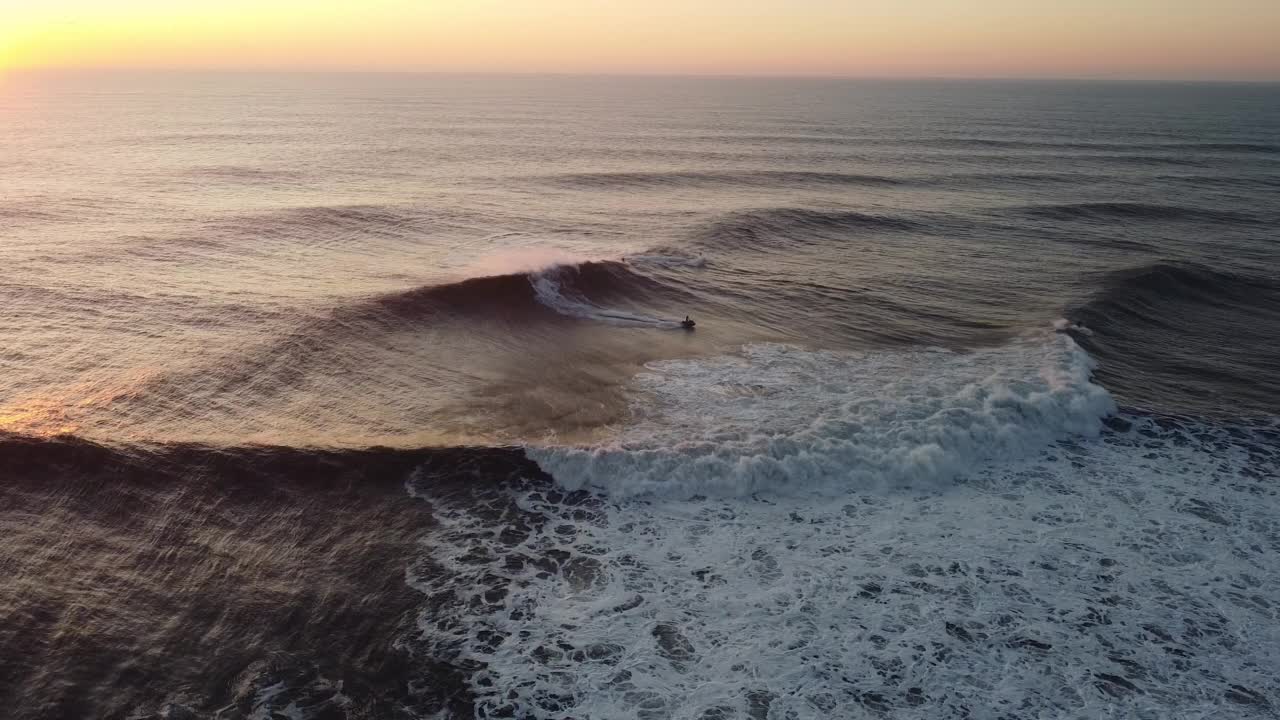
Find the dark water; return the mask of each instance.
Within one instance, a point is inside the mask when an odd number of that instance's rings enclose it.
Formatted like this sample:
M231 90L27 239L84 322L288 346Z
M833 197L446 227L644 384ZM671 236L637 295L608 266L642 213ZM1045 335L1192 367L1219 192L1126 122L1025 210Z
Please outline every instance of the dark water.
M345 75L101 75L9 75L0 82L0 403L3 551L0 699L23 716L700 718L1149 716L1264 717L1280 706L1273 664L1280 647L1280 522L1276 494L1280 396L1280 91L1273 85L1233 85Z

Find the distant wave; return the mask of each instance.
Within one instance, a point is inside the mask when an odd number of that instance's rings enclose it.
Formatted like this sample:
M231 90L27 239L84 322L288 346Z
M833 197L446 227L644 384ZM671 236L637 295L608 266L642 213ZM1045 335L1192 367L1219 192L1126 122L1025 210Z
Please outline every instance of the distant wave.
M265 144L286 143L298 137L297 133L288 133L276 131L247 131L240 132L180 132L139 134L121 138L114 141L121 144L145 146L150 145L169 145L185 147L202 144Z
M727 244L730 249L758 242L808 243L815 235L838 233L888 231L893 232L908 231L918 227L917 223L903 218L848 211L830 211L795 208L772 208L731 213L716 220L701 232L698 238L701 244L713 246Z
M1204 161L1190 156L1186 149L1170 155L1128 152L1092 155L1088 157L1089 161L1122 165L1129 165L1141 167L1152 166L1177 166L1200 167L1207 165Z
M832 132L834 133L744 133L717 135L695 135L675 136L677 140L683 139L721 143L746 143L766 145L791 144L810 145L834 145L883 144L887 142L898 142L876 138L851 136Z
M464 221L448 212L399 205L318 205L284 208L218 217L189 230L160 238L145 236L130 239L110 251L158 261L179 262L195 253L206 259L220 256L233 260L269 252L272 247L358 247L367 243L370 247L361 247L361 252L376 252L376 242L404 242L444 227L455 227Z
M304 178L305 174L299 171L266 169L247 165L212 165L193 167L187 170L184 174L195 180L209 180L225 182L235 182L249 184L267 184L296 182Z
M754 187L803 186L875 186L890 187L908 184L908 180L886 176L830 172L777 170L773 171L706 172L646 172L578 173L552 176L546 179L550 184L577 189L615 190L645 188L679 188L733 186Z
M1116 153L1148 153L1152 152L1191 153L1223 153L1280 154L1280 144L1253 142L1156 142L1082 141L996 138L990 137L860 137L838 134L778 134L744 134L717 136L692 136L687 139L734 143L787 144L882 147L918 147L938 149L979 149Z
M409 203L318 205L288 207L219 217L199 227L198 232L192 233L198 242L234 243L236 253L253 252L259 242L288 243L297 246L355 246L368 241L402 241L420 239L424 233L461 228L470 231L476 224L476 216L450 209ZM377 252L371 246L364 252Z
M1243 224L1256 224L1262 222L1257 216L1247 213L1178 206L1128 202L1094 202L1088 203L1053 204L1033 205L1013 208L1014 212L1056 221L1089 220L1099 221L1112 220L1177 221L1216 222Z
M0 205L0 222L9 223L32 222L69 222L74 220L73 216L46 211L32 206L28 203L7 202Z
M968 186L975 183L1024 186L1031 185L1071 185L1098 179L1099 178L1081 173L1031 172L981 172L979 173L955 173L936 176L930 179L930 184L964 186Z
M653 267L665 269L702 268L707 266L707 259L701 255L692 254L682 249L662 247L643 253L626 256L625 260L628 264L640 267Z
M215 230L269 240L293 240L306 241L310 244L326 244L352 239L383 238L405 238L411 231L423 229L433 223L433 218L407 208L383 205L349 205L345 206L318 206L293 208L234 218L219 222Z
M21 223L79 223L111 217L136 210L141 203L132 198L105 196L61 195L44 191L44 193L27 193L0 199L0 222Z
M1172 152L1168 154L1144 152L1116 152L1083 154L1079 151L1066 148L1023 153L1012 153L1002 149L974 147L965 149L957 148L951 152L915 152L906 147L896 155L909 155L913 164L925 164L941 168L946 172L959 165L990 167L1000 167L1018 164L1031 164L1053 170L1065 167L1080 167L1087 161L1090 173L1108 176L1107 166L1116 165L1138 168L1183 167L1200 168L1210 166L1212 160L1222 164L1225 159L1208 156L1197 157L1188 152ZM1247 163L1261 159L1269 162L1271 158L1230 158L1232 164Z
M168 263L185 263L197 257L203 262L242 262L245 258L266 255L278 248L342 248L366 254L378 254L388 245L419 240L426 234L457 230L472 233L480 222L476 216L454 210L411 204L354 204L297 206L216 216L173 232L120 236L112 245L96 248L90 247L67 258L73 262L98 263L112 260L121 255ZM87 200L76 206L54 206L70 220L79 220L89 212L102 213L121 212L121 206L135 212L132 206L113 200L101 210L90 207ZM250 178L251 172L241 179L247 184L288 181L270 179L275 174L268 174L259 180ZM233 168L226 171L234 177L239 171ZM0 205L0 219L5 209Z
M1159 182L1169 182L1206 187L1217 187L1239 189L1272 188L1280 188L1280 175L1217 175L1195 174L1178 174L1176 175L1163 175L1153 178Z
M1084 142L1002 139L971 137L967 138L946 138L924 139L917 142L921 145L939 147L984 147L1013 150L1021 149L1055 151L1092 151L1118 153L1153 152L1190 153L1200 152L1273 154L1280 153L1280 145L1261 143L1206 142L1164 143L1138 142ZM1131 157L1145 157L1135 154Z
M1224 142L1222 143L1201 143L1173 146L1169 149L1176 149L1181 150L1185 149L1230 152L1242 152L1262 154L1280 154L1280 144L1254 143L1236 142L1238 143Z
M1029 150L1107 150L1126 149L1132 146L1106 143L1082 143L1047 141L985 138L977 137L958 137L956 138L922 138L914 143L925 147L944 148L986 148L1010 150L1024 149Z
M1150 242L1135 238L1132 234L1118 233L1107 233L1097 236L1087 233L1057 233L1045 233L1045 239L1062 243L1067 246L1084 246L1100 248L1112 251L1153 252L1158 249L1158 240L1154 239Z

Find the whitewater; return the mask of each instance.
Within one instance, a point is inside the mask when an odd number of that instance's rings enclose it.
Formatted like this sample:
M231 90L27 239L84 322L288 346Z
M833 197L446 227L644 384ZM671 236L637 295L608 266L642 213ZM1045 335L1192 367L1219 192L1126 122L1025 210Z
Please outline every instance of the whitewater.
M632 383L633 419L612 443L595 447L530 447L527 451L555 480L553 486L530 481L442 501L429 474L414 474L409 493L432 503L441 526L423 539L423 555L409 582L434 601L419 621L420 638L440 656L473 669L477 717L744 718L905 717L1268 717L1280 644L1272 591L1280 566L1280 502L1272 485L1278 466L1275 423L1226 430L1181 419L1124 413L1089 376L1096 363L1065 334L1045 332L972 354L935 350L852 354L759 344L722 358L655 362Z

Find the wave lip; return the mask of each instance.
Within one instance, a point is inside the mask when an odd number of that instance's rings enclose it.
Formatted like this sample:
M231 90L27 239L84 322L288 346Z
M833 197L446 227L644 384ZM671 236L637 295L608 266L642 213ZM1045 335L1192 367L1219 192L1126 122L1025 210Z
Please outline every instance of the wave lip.
M615 496L652 496L673 498L743 496L759 492L839 494L853 488L942 484L994 459L1023 457L1070 435L1096 436L1116 406L1106 390L1090 381L1095 362L1068 337L1059 334L1042 340L1020 340L1006 347L963 354L940 351L888 352L864 355L805 351L782 345L747 345L741 357L655 363L636 382L637 422L612 445L590 448L529 448L529 455L561 484L570 489L590 488Z

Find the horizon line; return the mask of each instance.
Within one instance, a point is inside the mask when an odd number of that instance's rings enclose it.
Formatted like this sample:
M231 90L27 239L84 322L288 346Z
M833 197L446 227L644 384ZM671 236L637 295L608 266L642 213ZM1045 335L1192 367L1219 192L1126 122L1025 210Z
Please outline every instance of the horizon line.
M757 79L908 81L1108 82L1121 83L1185 84L1280 84L1280 78L1186 77L1130 75L891 75L831 73L717 73L691 72L611 71L450 70L426 69L292 68L105 66L29 66L0 68L0 75L8 73L128 73L278 75L418 75L516 77L572 77L686 79Z

